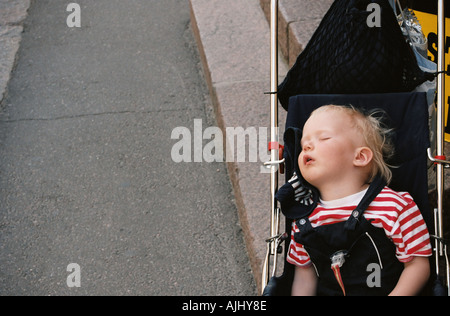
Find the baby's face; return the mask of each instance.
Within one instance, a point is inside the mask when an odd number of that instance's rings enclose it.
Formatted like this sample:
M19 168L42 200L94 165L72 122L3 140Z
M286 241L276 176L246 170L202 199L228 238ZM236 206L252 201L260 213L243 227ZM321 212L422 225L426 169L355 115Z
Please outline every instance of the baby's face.
M357 148L364 146L364 140L352 123L351 119L347 114L334 110L327 110L323 112L315 113L305 124L301 141L302 151L299 157L298 163L303 177L311 184L319 189L324 182L338 180L343 178L353 166L353 161Z

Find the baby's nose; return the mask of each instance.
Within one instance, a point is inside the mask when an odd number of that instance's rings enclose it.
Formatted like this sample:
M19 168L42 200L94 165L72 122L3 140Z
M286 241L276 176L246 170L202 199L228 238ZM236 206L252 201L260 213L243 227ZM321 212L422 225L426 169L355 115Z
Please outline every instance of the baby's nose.
M311 143L309 141L307 144L306 142L303 146L303 151L308 151L313 149L311 148L313 148Z

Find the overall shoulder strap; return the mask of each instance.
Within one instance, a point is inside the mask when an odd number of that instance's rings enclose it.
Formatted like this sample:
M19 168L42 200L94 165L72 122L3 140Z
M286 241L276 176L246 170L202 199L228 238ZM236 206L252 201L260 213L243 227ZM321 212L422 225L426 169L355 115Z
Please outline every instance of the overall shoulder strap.
M360 221L364 213L369 206L385 187L387 184L385 180L380 176L378 175L375 179L371 184L367 192L363 198L346 223L345 228L349 230L353 230L356 228L356 224Z

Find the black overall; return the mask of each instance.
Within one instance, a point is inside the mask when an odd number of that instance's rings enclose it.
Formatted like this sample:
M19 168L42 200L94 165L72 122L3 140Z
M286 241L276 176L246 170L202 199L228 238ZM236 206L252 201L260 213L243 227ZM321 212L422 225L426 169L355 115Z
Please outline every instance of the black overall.
M340 271L346 296L387 296L395 287L405 266L397 258L395 245L386 235L383 229L374 227L363 215L370 204L385 186L381 182L379 185L370 187L366 195L347 221L335 224L321 226L313 228L308 217L295 221L300 231L293 236L296 242L303 245L316 269L318 274L318 283L317 296L342 296L344 293L331 267L333 259L338 260L344 258L345 262L340 267ZM379 284L373 284L368 281L375 270L370 269L375 263L380 269Z

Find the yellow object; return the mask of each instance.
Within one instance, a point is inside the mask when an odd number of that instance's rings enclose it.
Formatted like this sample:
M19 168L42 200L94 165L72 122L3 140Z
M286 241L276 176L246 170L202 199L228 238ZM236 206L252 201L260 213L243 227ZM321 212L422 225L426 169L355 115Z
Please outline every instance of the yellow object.
M432 14L415 11L415 13L419 21L422 26L424 34L428 40L428 55L430 60L437 63L438 52L437 48L438 44L437 29L437 16ZM450 81L449 74L447 74L446 79L445 89L446 93L446 111L445 118L446 116L445 125L446 127L445 140L450 143L450 123L449 114L450 92ZM447 71L450 71L450 58L449 54L450 37L446 37L446 55ZM450 20L448 17L446 20L446 34L450 34Z

